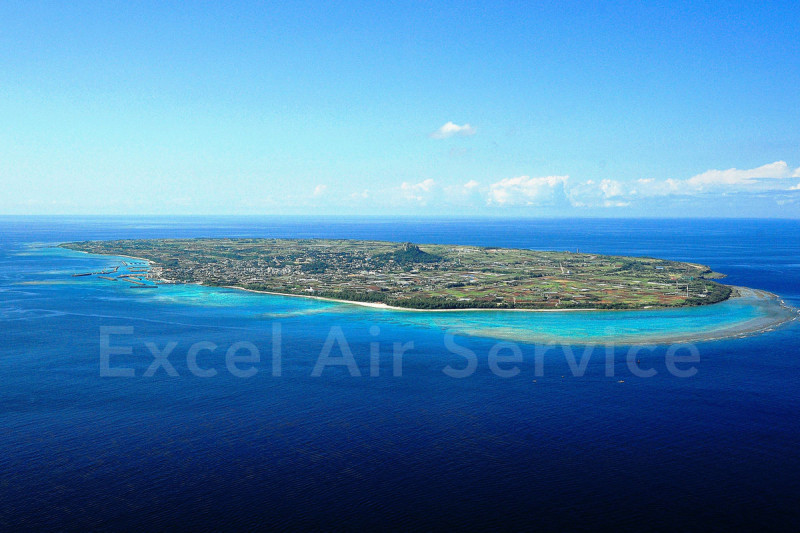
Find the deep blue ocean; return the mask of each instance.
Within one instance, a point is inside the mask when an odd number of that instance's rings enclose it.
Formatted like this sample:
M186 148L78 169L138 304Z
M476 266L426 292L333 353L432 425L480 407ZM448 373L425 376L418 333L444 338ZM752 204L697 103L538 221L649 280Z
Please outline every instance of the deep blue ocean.
M2 217L0 231L0 529L203 530L254 528L291 529L512 529L741 530L800 530L800 326L797 321L763 334L694 344L700 361L681 364L696 370L689 378L673 375L665 362L669 346L650 346L636 352L637 365L657 372L649 378L634 376L626 362L630 346L611 346L591 355L583 375L574 375L562 346L545 353L537 369L537 344L516 343L524 360L501 365L518 369L513 377L502 377L488 364L496 339L458 334L449 341L475 354L477 365L467 378L452 378L444 369L465 369L467 358L448 347L445 328L434 319L360 309L327 302L191 286L133 289L122 283L72 277L73 273L100 270L120 260L51 248L59 242L94 239L206 237L323 237L461 244L651 256L702 263L729 275L723 282L767 290L800 308L800 220L496 220L340 218L244 218ZM332 332L337 340L329 355L344 363L343 338L357 368L330 365L313 374ZM131 370L133 377L106 376L101 365L104 335L109 345L132 353L109 355L110 368ZM227 367L226 350L254 345L259 357ZM395 343L414 343L402 356L401 375L395 375L393 347ZM200 341L217 348L198 351L195 366L189 350ZM148 369L171 342L166 365ZM216 375L201 378L196 368Z

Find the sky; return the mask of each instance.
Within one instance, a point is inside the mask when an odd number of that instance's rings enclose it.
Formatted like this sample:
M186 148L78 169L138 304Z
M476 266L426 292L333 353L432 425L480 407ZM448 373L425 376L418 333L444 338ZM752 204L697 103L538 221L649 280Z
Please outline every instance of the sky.
M451 2L61 2L1 2L0 7L0 214L283 214L574 217L800 217L800 10L795 2L467 2Z

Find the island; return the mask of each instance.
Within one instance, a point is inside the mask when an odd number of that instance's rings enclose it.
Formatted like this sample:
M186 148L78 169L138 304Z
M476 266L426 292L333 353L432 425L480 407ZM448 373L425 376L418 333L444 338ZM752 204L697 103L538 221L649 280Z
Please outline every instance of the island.
M156 283L195 283L298 296L307 296L410 309L521 309L538 310L670 308L710 304L729 299L734 289L713 280L724 277L701 264L644 257L625 257L586 253L435 244L429 245L360 240L290 239L197 238L193 239L142 239L74 242L61 244L63 248L95 254L140 258L149 262L149 268L136 274Z

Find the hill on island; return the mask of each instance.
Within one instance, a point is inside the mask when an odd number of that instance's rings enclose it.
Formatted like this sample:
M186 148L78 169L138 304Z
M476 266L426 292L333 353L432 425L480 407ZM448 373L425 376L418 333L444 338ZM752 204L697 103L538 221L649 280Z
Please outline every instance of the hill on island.
M424 245L373 241L307 239L153 239L142 240L89 241L63 244L65 248L98 254L132 256L150 260L149 278L162 283L193 282L214 286L231 286L277 293L332 298L360 302L378 302L400 307L423 309L489 308L494 309L630 309L702 305L721 301L731 296L731 289L712 280L721 276L704 265L645 257L626 257L595 254L451 245Z

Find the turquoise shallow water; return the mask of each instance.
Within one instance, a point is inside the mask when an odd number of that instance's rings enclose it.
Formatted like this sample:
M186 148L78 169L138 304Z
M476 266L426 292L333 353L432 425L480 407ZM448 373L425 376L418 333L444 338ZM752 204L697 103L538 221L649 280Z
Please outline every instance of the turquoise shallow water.
M560 313L480 312L443 317L429 316L421 320L442 328L451 329L467 334L493 337L526 342L590 343L603 343L638 344L694 341L740 335L775 326L775 322L792 319L796 316L796 311L782 307L779 299L748 296L713 305L689 308L630 311L582 311Z
M403 324L452 331L459 334L526 342L555 342L569 344L599 343L640 344L705 340L751 334L774 327L780 322L793 319L798 313L781 305L781 299L750 294L714 305L676 309L656 309L636 311L575 311L565 312L477 311L433 312L372 308L355 304L330 303L309 298L289 297L191 285L162 285L159 294L150 294L143 298L156 304L198 305L204 307L206 312L211 308L226 309L247 318L284 319L315 315L375 323Z
M157 305L199 306L207 318L215 315L253 320L285 320L314 315L321 319L335 317L340 320L367 321L376 324L387 323L437 329L458 334L533 343L589 344L593 343L644 344L707 340L756 333L795 318L798 311L786 307L780 299L771 294L743 289L742 296L714 305L674 309L654 309L631 311L578 311L556 312L494 311L461 311L433 312L386 309L307 298L257 293L235 289L208 287L192 284L163 284L156 290L133 289L122 283L90 277L71 282L82 284L93 282L103 284L103 288L113 289L121 285L127 297L133 296L141 303ZM53 247L36 248L31 251L56 260L60 257L87 261L87 267L103 270L121 264L126 258L93 256ZM49 280L55 284L71 283L63 270L61 275Z

